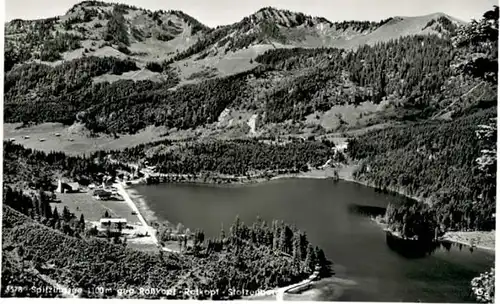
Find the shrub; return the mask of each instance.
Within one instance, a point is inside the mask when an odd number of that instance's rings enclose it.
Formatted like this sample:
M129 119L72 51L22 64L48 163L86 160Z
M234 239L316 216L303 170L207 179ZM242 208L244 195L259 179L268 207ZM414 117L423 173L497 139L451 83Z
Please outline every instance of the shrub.
M163 66L160 64L156 62L149 62L146 64L146 68L151 71L154 72L162 73L163 71Z
M130 55L131 53L131 52L127 47L127 46L123 44L119 44L117 48L117 50L125 54Z
M471 282L472 287L472 291L478 302L487 303L494 303L495 273L495 268L490 268L492 269L488 272L483 273L479 276L474 278Z

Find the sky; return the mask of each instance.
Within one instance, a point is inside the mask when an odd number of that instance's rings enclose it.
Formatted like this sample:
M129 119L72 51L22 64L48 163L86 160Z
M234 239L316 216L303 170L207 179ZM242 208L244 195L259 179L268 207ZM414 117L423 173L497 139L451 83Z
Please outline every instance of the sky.
M124 0L118 1L108 0L104 2L120 2L152 10L180 10L190 15L205 24L212 27L234 23L264 7L270 6L304 13L308 15L325 17L331 21L356 20L364 20L377 21L395 16L413 16L424 15L438 12L442 12L465 21L481 18L483 13L498 4L498 0L254 0L248 1L228 0L179 0L175 1L163 0ZM38 19L62 15L75 4L81 2L80 0L6 0L5 20L9 21L13 19Z

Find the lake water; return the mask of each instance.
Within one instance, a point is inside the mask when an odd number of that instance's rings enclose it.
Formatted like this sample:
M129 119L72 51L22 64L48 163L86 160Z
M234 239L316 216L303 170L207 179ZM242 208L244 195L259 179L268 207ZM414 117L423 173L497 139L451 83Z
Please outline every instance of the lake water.
M448 250L440 247L430 255L423 258L414 259L406 258L387 247L385 234L368 216L356 211L355 206L386 207L389 202L402 202L402 197L375 192L372 188L349 182L341 181L302 179L286 179L256 185L234 186L222 186L179 184L141 185L133 188L145 199L150 209L159 220L167 220L175 224L180 222L192 230L199 228L204 230L207 236L217 236L223 224L227 231L237 214L245 223L252 223L258 216L269 222L274 219L282 220L306 231L310 242L323 248L328 258L334 263L335 281L330 288L324 288L320 300L357 301L474 302L469 293L470 280L480 272L488 270L494 263L494 254L483 250L470 251L468 247L451 246Z

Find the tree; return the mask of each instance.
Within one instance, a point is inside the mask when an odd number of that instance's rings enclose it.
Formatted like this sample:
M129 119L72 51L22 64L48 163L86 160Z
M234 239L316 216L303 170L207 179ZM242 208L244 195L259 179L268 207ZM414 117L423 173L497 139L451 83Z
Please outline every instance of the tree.
M83 213L82 213L80 217L79 224L80 229L83 230L85 227L85 221Z
M113 244L121 244L121 241L118 234L115 234L113 238Z
M232 242L236 242L236 240L240 238L240 228L241 224L240 222L239 215L237 215L233 224L230 228L230 237Z
M283 252L287 253L286 250L286 231L285 226L281 226L279 238L279 250Z
M300 234L300 244L301 260L303 260L306 258L307 250L309 243L307 239L307 235L306 232L304 232Z
M481 171L484 172L487 177L491 177L496 175L497 149L496 145L497 145L496 139L497 133L497 119L493 117L488 124L484 125L479 125L476 131L476 135L481 142L482 148L480 157L476 159L476 163L477 162Z
M294 231L292 242L292 256L295 263L297 263L301 261L301 243L300 241L301 235L300 231Z
M330 271L330 267L329 262L326 258L325 254L324 254L323 250L318 247L315 248L317 262L320 268L320 274L323 275L328 275Z
M108 221L106 228L106 236L109 242L110 241L111 241L112 232L111 231L111 222Z
M18 245L17 249L17 253L21 261L22 265L22 269L24 269L24 257L25 251L23 245Z
M316 258L315 252L311 244L309 244L307 250L306 258L304 262L304 264L308 271L314 271L315 266L317 261Z
M63 220L68 223L71 218L71 214L67 208L68 207L64 206L62 216L63 214Z
M91 236L97 236L98 234L98 230L96 226L94 226L89 230L88 231L88 235Z
M183 234L184 232L184 225L182 223L178 223L177 228L177 230L176 228L178 234Z
M67 223L63 223L62 226L62 232L67 235L72 236L73 236L74 232L71 228L69 224Z
M179 249L182 253L183 247L183 242L182 237L178 236L178 240L177 238L178 244L180 249Z
M223 223L221 223L220 239L223 241L224 241L226 236L225 233Z
M123 223L122 222L118 222L117 225L117 227L119 235L121 235L123 227Z
M52 216L52 210L49 203L48 199L43 190L39 190L37 195L40 203L41 215L46 218L51 218Z
M108 210L106 210L104 214L104 218L110 218L110 216L108 212Z
M58 207L54 207L54 209L52 215L53 219L57 221L59 220L59 214L57 208Z
M275 250L280 250L279 245L280 247L280 236L278 223L275 219L272 224L273 231L273 235L272 248Z
M204 232L200 230L196 230L194 236L194 245L195 247L200 246L203 244L205 236L204 237Z
M497 83L498 67L498 30L499 10L498 6L494 6L494 9L485 13L480 21L473 20L472 22L461 27L453 38L453 45L457 48L458 52L455 68L462 73L463 73L483 78L493 83Z
M111 16L107 24L104 40L109 41L115 44L122 44L128 46L129 44L128 32L126 26L126 21L124 17L122 12L115 7Z
M19 56L15 49L11 43L7 43L5 48L4 57L4 73L6 73L11 70L14 65L20 61Z
M494 299L495 297L495 270L493 266L490 271L483 273L476 277L471 281L472 290L478 302L487 303L495 303Z
M39 196L32 196L31 200L32 202L33 208L33 212L34 210L35 215L40 216L42 215L42 208L41 203L38 197Z

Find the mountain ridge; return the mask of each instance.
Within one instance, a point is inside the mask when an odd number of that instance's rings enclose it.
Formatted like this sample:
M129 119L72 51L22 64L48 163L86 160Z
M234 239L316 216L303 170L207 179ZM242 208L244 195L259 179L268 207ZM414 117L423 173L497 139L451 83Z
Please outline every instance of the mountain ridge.
M197 54L197 58L220 55L224 56L228 52L236 52L246 48L271 47L327 47L354 48L360 45L395 39L405 35L449 33L462 23L457 19L442 13L411 17L392 17L378 22L370 21L349 21L333 22L325 18L273 7L264 7L234 23L213 28L207 26L195 18L181 11L175 10L166 11L162 10L155 11L128 5L95 1L83 1L73 6L63 15L50 18L31 20L14 19L5 24L7 42L14 42L36 30L41 27L44 35L52 36L62 33L75 42L73 46L62 47L61 56L39 56L42 61L54 62L59 59L70 60L84 55L80 51L75 54L64 54L79 49L99 49L107 46L100 42L105 34L104 31L114 11L121 13L124 19L128 41L138 50L130 50L137 55L148 51L147 48L154 49L146 60L181 60ZM439 22L451 25L444 31ZM429 23L436 23L429 26L425 25ZM88 40L95 42L89 44Z

